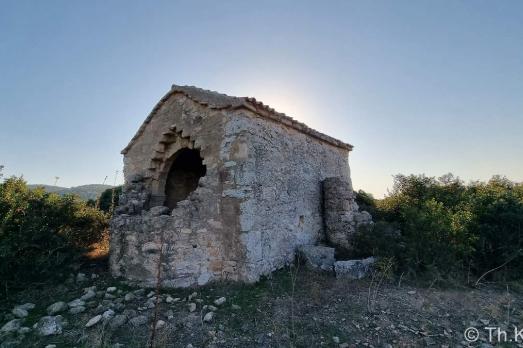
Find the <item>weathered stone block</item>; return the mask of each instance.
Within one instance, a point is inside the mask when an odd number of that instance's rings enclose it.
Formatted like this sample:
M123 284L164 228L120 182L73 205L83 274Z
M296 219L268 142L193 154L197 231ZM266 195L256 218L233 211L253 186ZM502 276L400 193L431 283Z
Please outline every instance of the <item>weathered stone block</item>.
M300 260L304 261L306 266L312 269L316 270L329 271L333 271L333 268L335 260L335 249L330 247L322 246L305 245L298 248L298 255Z
M334 268L336 277L345 277L351 279L360 279L366 276L376 260L374 257L369 257L369 258L358 260L336 261L334 264Z

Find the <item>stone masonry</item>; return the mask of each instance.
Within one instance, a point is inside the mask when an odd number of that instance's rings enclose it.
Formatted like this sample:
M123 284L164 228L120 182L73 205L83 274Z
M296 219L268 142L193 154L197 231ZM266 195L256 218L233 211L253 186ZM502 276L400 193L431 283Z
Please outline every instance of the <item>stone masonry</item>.
M234 280L253 282L265 275L294 261L296 248L324 241L343 248L350 248L350 235L354 230L358 219L367 219L359 214L352 195L348 159L352 146L315 131L253 99L233 97L192 87L174 85L155 107L124 151L125 186L111 224L110 264L112 273L146 285L155 285L160 266L162 286L171 287L188 287L221 280Z

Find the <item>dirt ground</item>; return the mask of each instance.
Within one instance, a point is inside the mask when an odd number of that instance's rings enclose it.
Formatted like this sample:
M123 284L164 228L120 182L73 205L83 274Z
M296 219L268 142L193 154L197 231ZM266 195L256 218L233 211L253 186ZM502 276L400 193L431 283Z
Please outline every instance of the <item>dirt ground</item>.
M466 346L483 347L498 346L502 347L523 346L523 331L519 337L514 336L514 326L523 328L523 287L516 283L484 285L480 288L420 288L395 280L385 281L379 285L369 279L358 280L336 279L333 275L316 273L300 267L292 267L280 271L254 285L228 284L216 284L197 289L163 290L157 308L151 305L152 289L141 290L121 280L113 279L104 269L94 268L81 271L86 274L87 281L77 282L72 278L66 283L29 289L9 298L0 299L0 327L13 318L11 311L15 305L31 302L37 305L23 321L23 326L30 327L46 314L47 306L58 301L71 301L85 294L84 288L95 286L97 296L86 304L87 310L79 314L61 313L65 320L62 334L41 337L34 328L28 333L5 333L0 336L1 347L44 347L52 343L58 347L150 347L151 327L156 312L156 320L164 321L164 326L156 330L154 347L403 347L453 347ZM84 327L90 318L109 310L126 317L121 327L111 324L112 317L88 328ZM476 342L468 343L463 332L469 327L476 327L480 336ZM507 332L506 342L498 342L498 328ZM132 324L134 317L148 318L143 324ZM117 287L112 296L105 295L107 287ZM215 316L207 323L203 319L210 310ZM225 296L225 303L216 306L213 301ZM196 304L196 310L190 312L189 303ZM133 298L125 300L125 295L131 293ZM502 331L499 339L506 341Z

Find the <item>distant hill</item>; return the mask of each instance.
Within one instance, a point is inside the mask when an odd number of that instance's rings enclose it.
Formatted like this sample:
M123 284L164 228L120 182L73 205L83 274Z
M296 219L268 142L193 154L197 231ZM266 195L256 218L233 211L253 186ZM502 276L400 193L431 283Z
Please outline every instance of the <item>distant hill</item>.
M32 189L40 187L43 187L45 191L52 193L57 193L61 195L70 194L75 194L84 200L88 200L91 199L96 200L101 194L105 190L112 187L111 185L93 184L83 185L70 188L50 185L37 184L27 185Z

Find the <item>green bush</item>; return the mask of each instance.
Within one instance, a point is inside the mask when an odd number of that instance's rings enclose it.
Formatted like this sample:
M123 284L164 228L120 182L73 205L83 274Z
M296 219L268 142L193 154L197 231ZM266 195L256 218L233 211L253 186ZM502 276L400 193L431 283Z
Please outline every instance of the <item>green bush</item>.
M493 177L488 183L476 182L466 185L450 173L438 179L424 176L395 175L393 190L385 199L368 202L369 195L358 193L358 197L365 197L364 205L374 212L375 224L361 229L356 235L355 244L358 253L389 257L394 257L399 272L416 277L425 276L441 278L479 276L492 269L504 265L501 272L493 272L492 275L515 279L523 277L523 232L523 185L514 183L500 177Z
M0 280L6 290L23 286L28 283L41 282L55 277L64 272L67 266L92 244L101 240L107 227L107 217L103 212L91 207L75 196L60 196L56 194L47 193L42 189L30 190L23 179L13 177L0 184Z
M122 186L115 186L117 187L110 188L103 191L99 199L99 206L100 210L111 214L118 205L119 201L119 197L122 192Z

